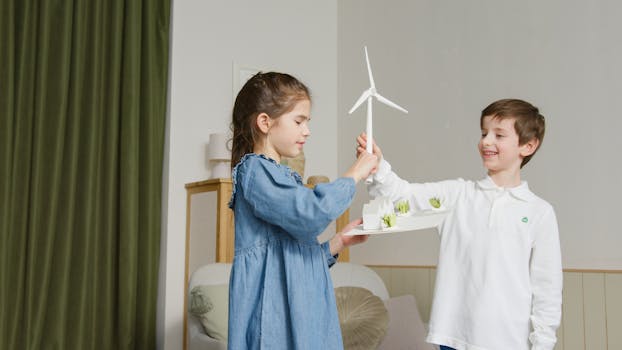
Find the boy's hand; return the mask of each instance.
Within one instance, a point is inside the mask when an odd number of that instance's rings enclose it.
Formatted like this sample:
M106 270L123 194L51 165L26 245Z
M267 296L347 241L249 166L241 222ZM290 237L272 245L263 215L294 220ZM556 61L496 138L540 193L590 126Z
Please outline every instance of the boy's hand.
M357 158L361 153L366 152L367 138L366 133L362 132L357 138L357 146L356 150ZM383 156L382 157L382 152L379 146L374 141L373 148L373 154L377 156L378 162L379 163Z

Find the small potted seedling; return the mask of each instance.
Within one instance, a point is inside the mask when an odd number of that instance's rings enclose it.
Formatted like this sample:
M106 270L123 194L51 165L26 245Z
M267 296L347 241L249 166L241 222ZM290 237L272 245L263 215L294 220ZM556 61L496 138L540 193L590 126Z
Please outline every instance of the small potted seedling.
M409 214L410 210L410 204L408 200L400 200L402 201L398 201L395 206L396 211L399 216L404 216Z
M388 213L390 214L385 214L382 219L383 221L383 225L388 228L391 228L395 226L396 224L396 214L394 213Z
M437 197L433 197L429 199L429 202L433 210L440 210L444 209L443 204L442 206L441 200Z
M385 226L384 219L385 215L393 213L393 204L388 197L378 197L363 206L363 226L364 230L374 230L381 229Z

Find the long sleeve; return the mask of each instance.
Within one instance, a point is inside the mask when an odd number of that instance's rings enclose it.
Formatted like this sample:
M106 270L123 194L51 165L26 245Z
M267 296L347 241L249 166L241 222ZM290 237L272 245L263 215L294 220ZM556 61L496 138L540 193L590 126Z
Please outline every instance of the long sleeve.
M533 350L548 350L554 348L556 340L556 330L560 323L561 314L563 277L561 263L561 257L558 228L555 214L551 206L541 218L534 242L530 267L530 274L532 289L532 308L531 319L533 330L529 337Z
M337 254L333 256L330 251L330 241L326 241L326 242L321 243L322 251L323 251L326 258L328 267L332 267L337 261L339 254Z
M448 207L452 207L458 196L464 187L464 180L460 179L454 180L446 180L437 182L419 183L411 183L399 177L396 173L391 170L391 166L386 160L382 159L380 163L377 171L373 178L373 182L368 187L369 194L373 197L383 196L388 197L391 201L404 200L412 200L419 210L431 209L429 199L433 197L439 198L442 204Z
M319 184L312 190L296 182L291 176L287 176L276 164L258 158L248 159L246 166L241 170L242 186L242 194L251 207L253 212L257 217L281 228L296 238L303 240L313 239L323 231L330 222L334 220L346 210L350 205L355 192L354 180L350 178L340 178L331 183Z
M382 159L375 174L374 174L372 183L368 187L369 194L373 197L385 196L389 198L390 200L395 201L399 199L411 191L410 185L407 181L400 178L392 171L391 166L386 160Z

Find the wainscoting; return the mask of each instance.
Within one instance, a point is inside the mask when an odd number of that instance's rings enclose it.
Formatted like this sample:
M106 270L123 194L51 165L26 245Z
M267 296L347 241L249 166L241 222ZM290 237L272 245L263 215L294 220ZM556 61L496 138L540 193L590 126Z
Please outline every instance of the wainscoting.
M554 350L622 350L622 271L564 270L564 282L562 323L557 333L558 342ZM435 266L380 266L370 265L383 279L392 297L407 294L412 294L416 297L420 314L426 323L429 319L435 278Z

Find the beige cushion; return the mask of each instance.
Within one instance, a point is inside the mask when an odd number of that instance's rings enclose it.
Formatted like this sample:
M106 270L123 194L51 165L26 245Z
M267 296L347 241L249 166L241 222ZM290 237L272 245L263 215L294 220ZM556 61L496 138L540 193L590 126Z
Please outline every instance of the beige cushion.
M344 350L353 350L376 349L384 337L388 327L389 319L387 310L382 300L365 288L348 286L335 288L336 301L344 346Z
M226 341L228 336L228 284L222 284L220 285L198 285L192 288L190 298L189 312L200 320L206 334L212 338L219 340Z
M370 268L366 266L354 263L340 262L331 267L329 270L334 288L348 286L362 287L370 291L384 301L385 300L389 299L389 294L384 282L376 272Z

